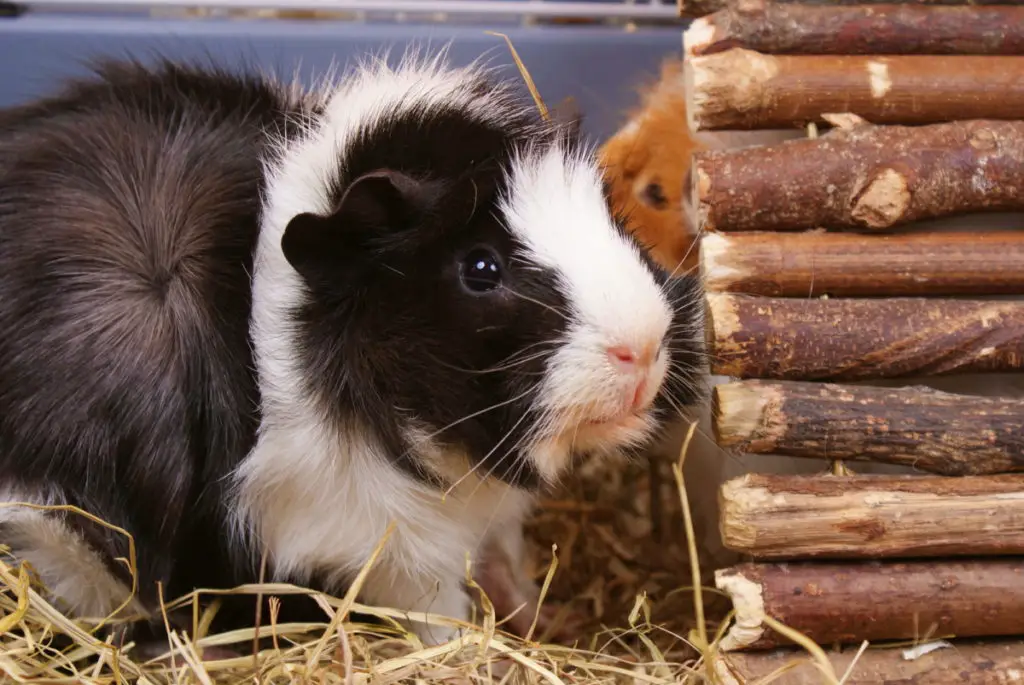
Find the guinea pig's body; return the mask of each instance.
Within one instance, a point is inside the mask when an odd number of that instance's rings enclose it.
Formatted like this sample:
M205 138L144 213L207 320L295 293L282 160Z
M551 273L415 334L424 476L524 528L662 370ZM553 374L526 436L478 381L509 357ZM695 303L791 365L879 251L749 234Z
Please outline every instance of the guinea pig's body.
M267 79L172 65L114 64L52 97L0 115L0 500L79 507L134 535L138 559L137 611L158 616L158 581L166 599L200 587L225 587L257 580L264 557L267 578L341 592L368 561L392 522L396 527L361 589L364 602L467 620L466 559L521 561L521 523L539 489L558 481L578 457L642 446L668 416L697 399L701 311L693 279L667 279L609 211L598 166L569 130L541 120L530 104L476 66L458 69L411 54L396 68L368 61L335 87L311 92ZM18 507L0 509L0 541L39 572L58 606L76 615L103 617L127 598L126 538L71 513ZM514 587L493 588L510 604L533 597L532 582L514 571ZM452 633L413 620L409 624L427 641L443 640Z

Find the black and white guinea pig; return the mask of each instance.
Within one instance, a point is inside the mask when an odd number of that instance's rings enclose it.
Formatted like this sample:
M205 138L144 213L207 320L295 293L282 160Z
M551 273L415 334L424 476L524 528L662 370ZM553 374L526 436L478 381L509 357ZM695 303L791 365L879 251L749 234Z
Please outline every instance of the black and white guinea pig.
M77 506L133 534L138 552L137 612L156 618L158 580L165 596L256 581L264 557L267 579L342 592L367 561L391 522L397 526L362 589L363 602L467 620L472 602L463 584L469 552L497 606L511 609L536 597L532 579L493 565L520 564L523 521L537 492L556 483L579 457L639 448L699 395L703 326L697 281L667 278L611 212L598 164L576 128L540 118L532 101L479 63L459 68L412 50L394 67L379 57L360 63L335 85L307 91L288 83L191 64L112 62L48 97L0 114L0 500ZM127 539L72 513L17 507L0 509L0 540L39 573L60 608L79 616L103 616L128 598ZM412 629L432 643L454 632L410 619Z

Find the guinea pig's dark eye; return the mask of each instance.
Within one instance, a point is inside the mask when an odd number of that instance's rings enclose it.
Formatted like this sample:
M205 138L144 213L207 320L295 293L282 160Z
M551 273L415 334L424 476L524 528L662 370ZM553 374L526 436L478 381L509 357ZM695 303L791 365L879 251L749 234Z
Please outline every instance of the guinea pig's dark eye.
M473 250L464 257L461 266L461 275L463 282L468 289L475 292L483 292L491 290L501 285L502 271L498 258L491 251L484 248L479 248Z
M644 189L643 195L647 202L657 208L661 208L668 204L660 184L651 182Z

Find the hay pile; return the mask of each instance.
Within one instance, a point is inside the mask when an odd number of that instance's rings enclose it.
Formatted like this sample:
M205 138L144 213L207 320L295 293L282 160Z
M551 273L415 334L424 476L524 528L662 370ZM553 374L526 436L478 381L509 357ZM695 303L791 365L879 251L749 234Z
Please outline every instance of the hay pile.
M528 527L538 582L546 585L545 605L570 608L587 619L574 647L522 641L503 633L490 614L481 616L462 639L427 649L393 623L400 612L358 604L350 598L317 597L325 613L320 624L277 624L272 612L258 623L260 637L272 637L274 646L253 655L254 629L209 636L203 628L210 616L196 614L197 640L175 632L163 657L144 659L131 643L116 648L116 621L102 625L71 621L44 600L27 569L0 562L0 670L8 681L50 683L273 683L514 682L583 684L623 682L652 684L701 682L702 665L692 588L684 518L674 463L609 464L585 474L560 496L544 502ZM269 584L240 587L233 591L274 596L305 591L294 586ZM235 659L203 660L203 651L221 646L248 655ZM350 622L350 610L389 620L394 627ZM194 602L190 595L167 603L168 609ZM57 648L56 637L66 637L73 646ZM704 588L704 602L714 601L714 591ZM662 492L652 507L651 490ZM552 545L557 546L557 563L552 564ZM652 489L650 478L661 483Z

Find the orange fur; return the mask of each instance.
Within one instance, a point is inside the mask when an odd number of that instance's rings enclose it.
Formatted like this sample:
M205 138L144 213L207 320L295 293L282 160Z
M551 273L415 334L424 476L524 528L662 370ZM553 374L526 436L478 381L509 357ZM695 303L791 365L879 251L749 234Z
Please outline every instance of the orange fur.
M610 186L613 208L626 218L628 227L650 249L655 260L670 270L685 270L696 265L696 249L692 247L696 232L687 219L683 207L684 187L693 152L704 147L690 134L687 126L681 61L677 57L666 59L662 65L660 79L641 94L641 104L629 117L625 125L606 141L600 151L601 159Z
M599 152L606 179L609 183L613 208L626 218L628 228L651 250L653 258L670 271L681 273L696 267L698 250L694 244L699 235L699 227L692 225L689 198L689 173L693 154L703 150L774 144L805 135L800 129L704 132L694 135L688 127L681 59L676 55L663 60L658 82L641 89L639 106L629 113L626 123L604 143Z

